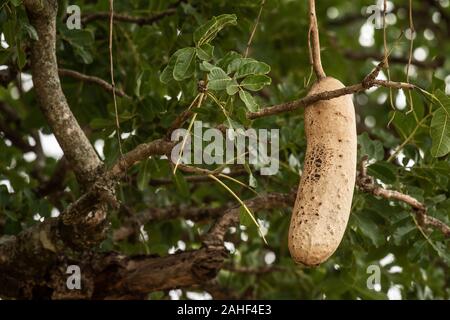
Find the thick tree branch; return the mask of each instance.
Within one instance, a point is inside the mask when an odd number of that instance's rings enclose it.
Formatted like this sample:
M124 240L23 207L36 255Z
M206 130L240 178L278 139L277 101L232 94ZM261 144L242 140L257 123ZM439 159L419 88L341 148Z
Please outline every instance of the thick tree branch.
M113 260L117 267L116 269L105 266L98 276L97 288L98 298L115 298L134 297L148 294L149 292L190 286L204 283L212 279L222 267L227 255L224 245L225 236L230 227L235 226L239 223L240 206L226 210L209 232L205 238L203 247L198 250L178 253L164 257L150 257L146 256L134 258L128 258L124 256ZM246 205L255 212L265 210L288 207L293 205L296 193L292 192L288 194L272 193L264 195L245 201Z
M179 253L163 257L142 256L136 257L127 257L113 253L97 254L92 255L88 260L84 255L78 265L91 266L93 270L85 270L86 278L91 283L84 283L85 287L96 287L86 298L108 298L143 297L151 291L162 290L188 286L205 282L213 278L221 268L227 256L223 243L226 233L231 226L235 226L239 221L239 207L234 207L225 211L205 238L203 247L199 250ZM72 239L67 239L67 228L62 223L61 219L51 219L4 241L0 246L0 285L0 296L33 297L32 289L46 274L52 274L52 268L58 265L60 258L64 256ZM287 194L273 193L261 196L245 201L246 205L254 212L292 206L295 198L295 192ZM56 288L67 292L53 292L53 296L68 296L68 288ZM77 259L74 254L71 259ZM64 280L67 275L63 274ZM88 276L90 271L92 275Z
M163 139L160 139L145 143L139 145L131 151L127 153L116 162L113 166L109 172L109 176L117 178L120 177L132 166L136 163L146 159L153 155L165 155L169 153L177 142L173 142Z
M91 182L96 175L98 170L102 164L94 149L75 118L69 107L61 87L58 71L57 61L55 48L56 42L56 25L57 1L53 0L46 0L42 1L32 0L25 0L24 3L31 23L35 28L40 40L32 42L31 51L31 61L33 81L37 98L41 108L58 141L77 177L82 182Z

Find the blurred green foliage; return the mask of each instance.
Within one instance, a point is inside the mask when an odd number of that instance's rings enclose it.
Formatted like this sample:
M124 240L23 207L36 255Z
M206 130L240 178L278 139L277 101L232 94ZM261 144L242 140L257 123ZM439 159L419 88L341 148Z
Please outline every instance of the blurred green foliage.
M245 112L303 97L312 83L307 42L308 22L307 1L267 0L248 57L244 53L260 7L259 0L230 1L220 0L201 1L189 0L177 5L175 13L148 25L117 22L114 26L115 81L132 99L119 98L119 119L122 132L131 134L121 142L127 152L140 143L162 137L178 114L187 108L198 94L198 81L209 79L209 89L228 112L224 113L213 99L206 100L197 118L214 126L219 124L280 129L280 171L276 176L262 177L250 174L238 179L255 187L256 192L287 192L297 186L305 149L302 110L252 121L245 120ZM239 228L229 237L236 247L228 262L235 267L262 268L269 262L276 268L272 272L257 274L221 271L218 278L220 285L244 297L271 299L339 299L386 299L390 287L397 286L405 299L450 298L449 271L450 255L449 242L437 231L419 230L408 206L355 191L351 218L343 242L334 256L320 267L309 269L294 265L287 249L287 235L290 216L289 209L255 213L257 218L267 221L269 246L265 246L254 225ZM403 103L398 91L380 88L356 95L354 100L358 119L359 156L368 155L370 160L369 173L387 187L410 194L426 204L430 214L450 224L449 174L450 128L450 98L445 95L445 79L450 73L450 62L446 59L450 50L450 8L448 2L413 1L415 30L414 48L426 51L425 61L431 63L444 59L438 68L410 67L410 80L428 92L415 91L406 95ZM322 1L316 3L325 72L347 84L359 83L372 69L377 61L371 58L357 59L354 55L367 53L378 55L383 54L383 30L375 28L372 46L362 47L359 36L366 19L363 14L372 1ZM181 172L173 175L167 160L151 158L134 167L120 187L119 197L134 213L149 207L164 207L172 205L219 207L235 199L217 183L189 183ZM3 234L15 234L35 223L35 213L47 219L55 205L51 197L39 198L34 192L40 183L32 173L37 167L36 161L26 161L21 150L2 138L0 142L0 180L10 182L14 193L0 185L0 217L4 219ZM68 30L64 22L64 8L69 4L79 4L82 15L108 10L108 1L60 1L57 51L59 66L109 80L108 21L104 19L90 21L80 30ZM115 132L115 116L112 95L98 86L63 77L62 82L70 106L92 142L104 141L103 153L107 166L115 161L120 153ZM199 247L202 234L208 230L211 220L193 224L180 220L172 220L144 225L149 240L115 243L109 238L102 246L102 250L119 250L128 254L146 253L165 254L181 240L191 250ZM29 43L37 37L19 1L3 0L0 4L0 32L10 47L0 49L0 65L11 65L29 74ZM18 123L7 123L26 140L34 130L51 133L37 106L34 90L17 93L17 81L5 88L0 88L0 100L12 107L21 119ZM393 1L387 33L387 43L394 57L408 58L410 41L401 33L408 29L408 1ZM115 2L115 12L144 16L167 10L175 1L157 0L132 0ZM66 177L67 190L57 196L61 210L79 196L81 191L73 176ZM373 291L366 286L369 265L380 265L382 285ZM406 63L390 63L390 79L406 82ZM50 177L58 161L46 156L39 169L44 177ZM253 193L234 182L225 182L244 199L253 198ZM119 228L123 217L120 213L111 212L113 228ZM155 186L150 181L171 178L172 184ZM388 162L388 157L406 140L397 157ZM166 295L152 294L153 299Z

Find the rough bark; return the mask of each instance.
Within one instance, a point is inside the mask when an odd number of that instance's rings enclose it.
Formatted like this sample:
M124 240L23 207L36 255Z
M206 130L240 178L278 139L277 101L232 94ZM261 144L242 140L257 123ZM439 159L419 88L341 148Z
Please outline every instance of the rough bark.
M97 299L115 299L144 298L149 292L190 286L203 283L215 277L228 255L224 247L225 236L230 227L239 224L240 207L236 206L225 211L204 238L202 249L173 254L164 257L150 256L140 256L128 257L114 252L100 253L85 251L69 250L74 247L73 239L66 237L73 232L59 219L51 219L23 232L16 237L6 238L0 246L0 297L66 299L70 298ZM284 208L292 205L296 194L292 192L288 194L270 193L245 201L246 205L254 211ZM72 264L79 265L82 271L82 291L68 290L65 284L67 279L66 268Z
M37 98L39 105L77 177L80 182L88 184L93 181L102 163L88 139L84 133L70 109L62 89L58 73L58 67L55 48L56 44L56 27L57 1L53 0L38 1L34 0L24 0L30 22L35 28L40 39L33 42L31 48L31 61L33 81Z

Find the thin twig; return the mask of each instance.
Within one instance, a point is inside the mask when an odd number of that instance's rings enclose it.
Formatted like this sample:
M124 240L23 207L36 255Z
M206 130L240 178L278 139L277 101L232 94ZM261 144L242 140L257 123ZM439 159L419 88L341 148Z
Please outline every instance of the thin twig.
M262 13L266 0L262 0L261 3L258 15L254 26L248 41L247 44L245 53L244 57L246 58L248 56L250 48L252 41L257 29Z
M148 16L133 16L125 14L114 13L114 20L118 22L134 23L140 25L150 25L168 16L174 15L177 11L176 8L170 8L166 10L159 13ZM85 15L81 20L82 24L87 24L93 21L98 20L110 19L110 12L97 12L95 13L90 13Z
M319 34L314 0L309 0L309 6L310 24L309 29L310 47L310 62L313 67L314 71L316 75L319 80L325 78L326 76L321 63L320 46Z
M400 152L414 137L417 131L428 119L431 115L432 114L428 114L418 123L417 124L409 136L407 137L406 138L401 145L400 145L395 149L394 153L392 153L386 161L389 162L390 162L397 157L397 156Z
M109 50L110 66L111 84L114 89L112 91L113 95L116 124L117 136L120 154L121 158L123 155L121 140L120 125L118 111L117 101L115 87L114 72L113 49L113 34L114 12L114 0L109 0L110 7L109 34Z
M389 57L387 43L387 27L386 23L387 5L387 0L384 0L383 3L383 51L385 67L386 67L388 81L391 81L391 78L389 64ZM395 108L393 102L393 97L392 88L389 88L389 98L392 109L395 110Z
M74 70L64 69L65 68L60 68L59 67L58 72L60 76L65 76L69 77L85 82L96 84L103 88L105 90L111 93L115 92L117 96L124 97L131 99L130 98L123 90L116 88L106 81L98 77L86 75Z
M410 40L409 54L407 67L406 68L406 82L409 83L410 73L410 69L412 61L413 55L414 40L414 36L415 30L413 20L413 15L412 0L409 0L409 26L411 39ZM410 108L409 112L413 111L413 104L412 93L408 91L408 96L409 100Z

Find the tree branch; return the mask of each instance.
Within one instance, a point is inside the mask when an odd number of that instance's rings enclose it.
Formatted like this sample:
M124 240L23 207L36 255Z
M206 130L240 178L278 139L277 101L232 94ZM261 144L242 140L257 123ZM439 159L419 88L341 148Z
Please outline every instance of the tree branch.
M362 191L387 199L393 199L407 204L413 208L420 224L424 227L432 227L439 230L443 233L445 237L450 237L450 227L443 222L436 218L432 217L427 214L427 209L425 205L413 197L409 195L393 190L386 189L375 184L373 177L368 176L366 167L367 157L364 157L361 163L359 172L356 183Z
M141 298L152 291L162 290L190 286L213 279L222 266L227 254L223 243L228 229L239 222L240 207L236 206L225 211L205 238L203 247L198 250L179 253L162 257L146 256L128 257L111 252L94 254L90 256L83 255L77 258L74 254L70 257L71 264L76 263L83 267L83 280L90 283L84 283L83 287L93 288L85 298L124 298L128 297ZM27 297L32 297L34 288L46 274L53 274L52 268L59 268L61 263L67 263L64 254L72 240L68 237L67 228L62 223L62 219L50 219L23 232L17 236L4 240L0 246L0 285L0 296ZM295 191L288 194L270 193L245 201L246 205L254 211L284 208L293 205L295 198ZM48 290L54 296L68 296L71 292L64 286ZM66 274L62 273L61 278L66 282ZM53 282L45 281L48 286L52 286Z
M350 59L355 60L362 60L373 59L379 61L383 59L383 55L375 52L359 52L352 50L344 50L343 52L344 56ZM414 59L411 60L411 64L421 68L428 69L434 69L444 66L445 58L439 56L435 58L431 61L421 61ZM394 56L390 56L389 61L390 63L407 64L409 59L404 57Z
M337 90L327 91L317 94L307 96L298 100L269 107L264 108L259 111L247 113L247 118L252 119L275 115L280 113L293 111L299 108L307 106L321 100L329 100L343 95L352 94L364 91L374 86L378 86L389 87L398 89L411 90L417 87L415 85L406 83L372 79L366 79L362 83L351 85Z
M315 0L309 0L309 8L310 22L308 36L309 41L310 61L316 75L319 80L325 78L326 76L321 63L320 44L318 27L315 6Z
M232 205L228 205L224 207L205 207L201 208L177 206L173 206L166 208L150 208L140 212L132 216L123 222L119 229L115 230L113 234L113 241L121 241L126 239L137 232L140 226L145 225L146 223L158 221L164 221L172 219L179 219L177 218L188 219L194 221L200 221L202 220L216 218L222 214L225 210Z
M139 145L131 151L123 155L113 166L109 172L110 176L115 178L120 177L132 166L136 163L146 159L150 156L155 155L167 155L178 142L173 142L163 139L159 139L150 142L141 144Z
M123 97L130 99L130 98L123 90L116 88L114 88L111 84L104 80L100 78L93 76L89 76L76 71L67 69L60 68L59 67L58 72L60 76L65 76L73 78L82 81L95 84L100 86L101 87L105 90L111 93L114 91L118 96Z
M222 268L224 262L228 255L224 247L225 235L229 228L238 224L239 220L240 206L229 209L222 215L208 233L203 242L203 247L198 250L178 253L164 257L153 257L145 256L133 258L129 258L122 256L113 262L120 265L119 269L104 266L97 279L103 279L95 283L98 287L99 298L112 298L135 297L140 294L145 295L153 291L165 290L190 286L207 282L216 276L217 272ZM289 207L293 205L296 193L292 192L288 194L270 193L245 201L246 206L255 211Z
M94 149L75 118L69 107L61 87L58 71L57 61L55 48L56 44L56 25L57 1L53 0L46 0L42 1L34 0L25 0L24 2L30 22L35 28L39 37L39 41L34 41L31 46L31 60L33 81L38 102L62 149L77 177L81 182L88 183L92 181L96 175L99 168L102 164Z
M140 25L140 26L145 25L150 25L168 16L175 14L177 10L176 8L170 8L154 15L148 16L133 16L126 14L114 13L114 21L119 22L134 23ZM85 14L81 21L83 24L87 24L93 21L98 20L105 20L110 18L110 12L97 12L95 13L91 13Z
M5 123L0 119L0 132L3 132L5 138L9 139L13 145L25 153L28 152L35 151L35 148L28 143L28 141L24 140L20 134L20 133L15 130L11 128Z

